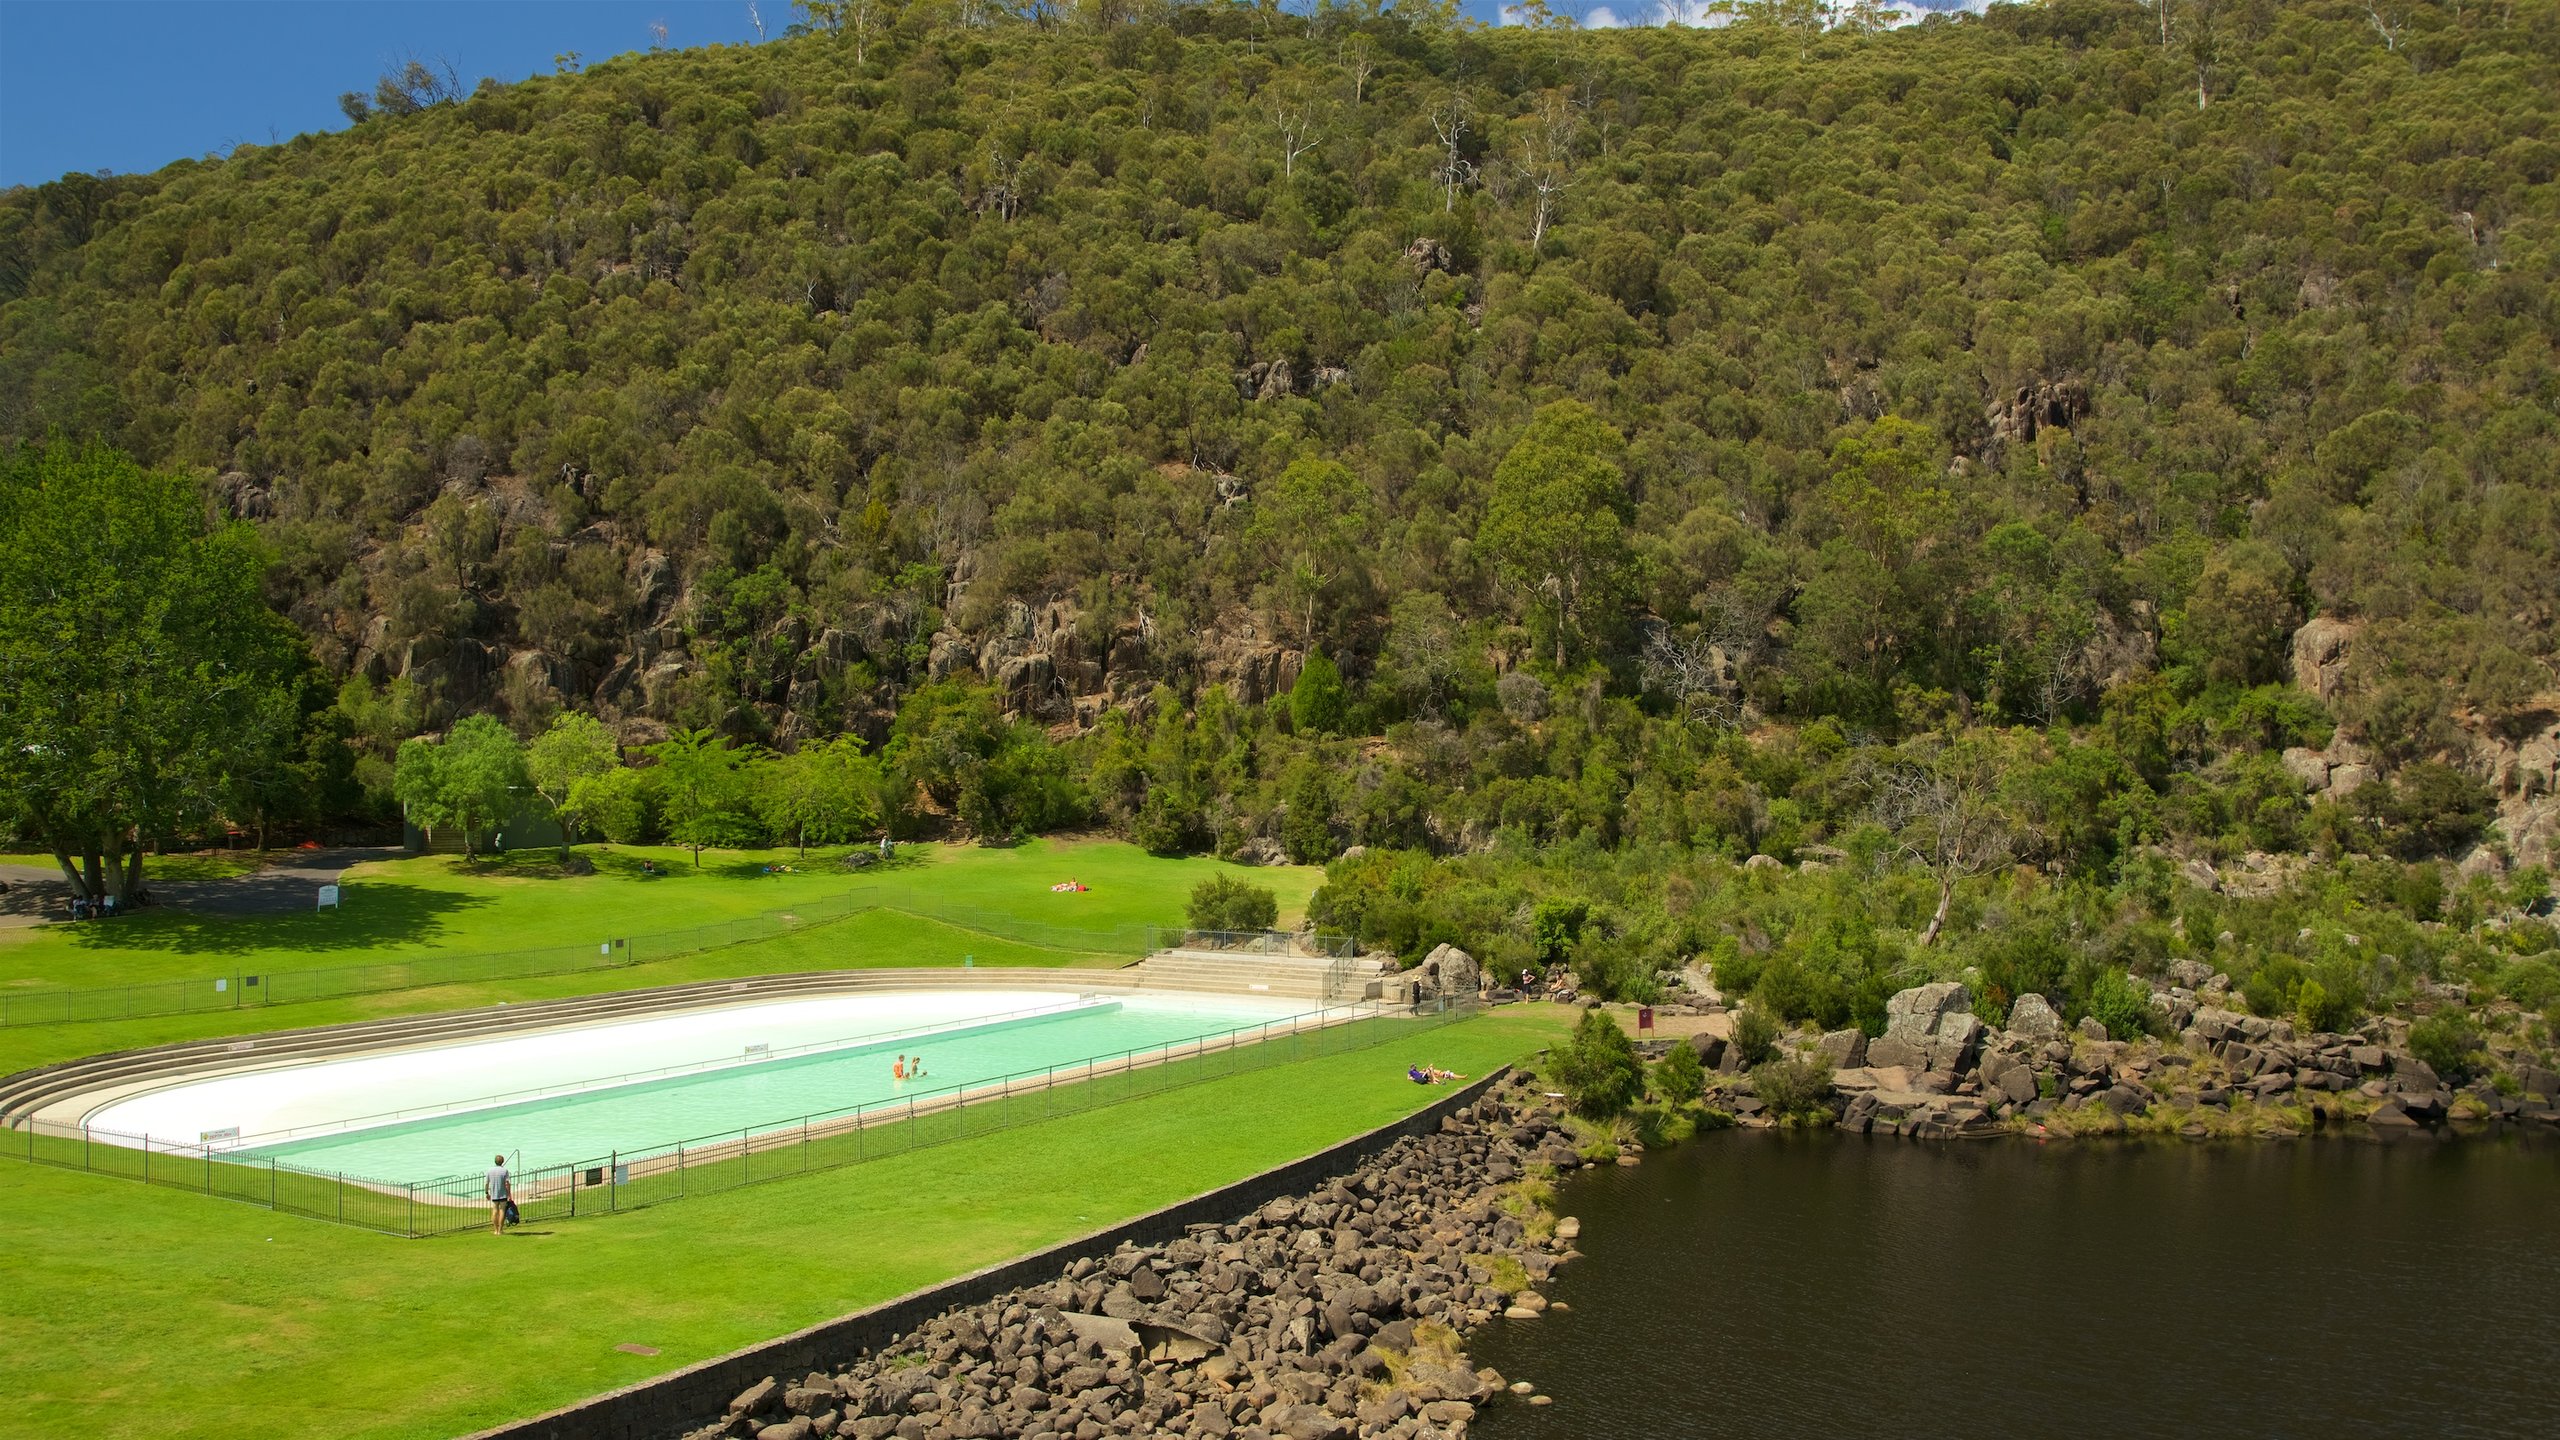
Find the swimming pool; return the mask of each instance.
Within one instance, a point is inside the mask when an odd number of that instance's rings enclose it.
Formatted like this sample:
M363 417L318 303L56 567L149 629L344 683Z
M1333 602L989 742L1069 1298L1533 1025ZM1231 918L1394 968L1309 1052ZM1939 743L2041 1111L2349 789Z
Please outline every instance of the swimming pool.
M1311 1002L1222 996L976 989L872 992L734 1005L233 1073L161 1088L112 1102L87 1117L97 1131L206 1143L238 1155L393 1184L477 1173L498 1152L524 1171L695 1142L807 1115L951 1094L955 1089L1303 1016ZM893 1069L900 1055L922 1055L924 1079L900 1081Z

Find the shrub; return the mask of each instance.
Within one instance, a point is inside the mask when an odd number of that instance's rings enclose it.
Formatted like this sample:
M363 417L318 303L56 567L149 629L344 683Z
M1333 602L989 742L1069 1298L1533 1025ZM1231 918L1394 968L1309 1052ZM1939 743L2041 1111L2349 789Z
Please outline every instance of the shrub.
M2407 1044L2411 1053L2431 1067L2448 1084L2464 1084L2486 1070L2485 1046L2480 1031L2464 1013L2450 1011L2422 1019L2412 1026Z
M1292 728L1302 734L1319 735L1341 731L1346 709L1346 690L1339 668L1319 649L1309 653L1288 696Z
M1644 1071L1631 1043L1614 1019L1596 1007L1585 1010L1571 1040L1555 1051L1550 1065L1557 1081L1566 1094L1575 1113L1593 1121L1606 1121L1623 1113L1635 1101L1642 1088Z
M1585 991L1602 999L1649 1005L1661 999L1654 954L1634 939L1586 934L1573 951L1572 970Z
M1695 1048L1684 1040L1675 1043L1668 1054L1652 1067L1652 1085L1656 1094L1673 1107L1685 1107L1698 1099L1704 1088L1704 1070Z
M1781 1032L1775 1020L1765 1011L1755 1006L1743 1009L1736 1016L1731 1043L1739 1050L1745 1066L1756 1066L1768 1061L1775 1053Z
M1833 1080L1831 1065L1817 1054L1769 1061L1755 1066L1750 1073L1755 1093L1774 1117L1782 1120L1821 1122L1833 1118L1831 1103Z
M1766 968L1766 958L1762 955L1743 954L1738 949L1717 956L1713 968L1716 985L1728 1001L1737 1001L1753 992Z
M1215 874L1194 886L1185 909L1191 929L1209 931L1254 931L1271 929L1276 924L1277 908L1275 891L1233 877Z
M2331 979L2311 978L2304 981L2294 1000L2297 1023L2311 1033L2345 1031L2362 1016L2363 1007L2360 988L2331 972Z
M2501 993L2527 1009L2549 1011L2560 1002L2560 966L2552 955L2539 955L2510 962L2498 973L2497 988Z
M2110 969L2099 975L2088 990L2088 1014L2099 1020L2113 1040L2132 1040L2147 1034L2154 1021L2150 988L2123 971Z

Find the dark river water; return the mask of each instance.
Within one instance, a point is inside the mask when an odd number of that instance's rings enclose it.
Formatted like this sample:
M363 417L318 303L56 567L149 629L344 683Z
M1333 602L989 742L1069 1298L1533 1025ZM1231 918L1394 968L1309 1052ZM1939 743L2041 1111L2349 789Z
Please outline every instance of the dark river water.
M1473 1430L1485 1440L1738 1436L2019 1437L2560 1437L2560 1145L2507 1140L2040 1146L2022 1140L1928 1143L1833 1134L1726 1133L1562 1184L1563 1210L1583 1220L1582 1251L1546 1289L1571 1312L1486 1327L1470 1347L1477 1360L1554 1397L1552 1406L1495 1405Z

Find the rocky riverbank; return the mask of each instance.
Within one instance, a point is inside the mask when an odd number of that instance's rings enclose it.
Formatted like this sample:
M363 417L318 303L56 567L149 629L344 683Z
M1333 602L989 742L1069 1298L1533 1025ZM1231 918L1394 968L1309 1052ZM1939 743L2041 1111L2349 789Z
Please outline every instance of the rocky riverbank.
M1156 1435L1271 1440L1462 1437L1485 1403L1542 1403L1544 1398L1467 1363L1462 1335L1496 1315L1533 1316L1547 1307L1536 1286L1572 1256L1578 1225L1544 1209L1548 1188L1529 1174L1540 1156L1573 1149L1554 1104L1516 1076L1444 1120L1436 1133L1406 1139L1325 1186L1158 1246L1125 1245L1106 1258L1076 1261L1053 1280L941 1314L894 1345L819 1374L766 1377L689 1435L690 1440L955 1439Z
M2117 1041L2092 1018L2068 1028L2042 996L2021 996L1999 1029L1983 1024L1967 986L1949 981L1906 989L1891 998L1885 1034L1871 1039L1858 1029L1798 1038L1799 1048L1830 1066L1836 1124L1844 1129L1925 1138L1960 1138L2014 1133L2065 1134L2151 1133L2203 1138L2295 1135L2322 1128L2357 1125L2388 1134L2468 1122L2560 1127L2560 1073L2521 1053L2491 1054L2495 1072L2457 1085L2408 1049L2409 1022L2377 1017L2352 1034L2298 1031L2292 1021L2247 1015L2218 1003L2228 996L2220 976L2199 976L2201 989L2164 985L2154 999L2161 1033ZM1733 1112L1744 1125L1771 1123L1728 1027L1687 1037L1712 1073L1707 1103Z

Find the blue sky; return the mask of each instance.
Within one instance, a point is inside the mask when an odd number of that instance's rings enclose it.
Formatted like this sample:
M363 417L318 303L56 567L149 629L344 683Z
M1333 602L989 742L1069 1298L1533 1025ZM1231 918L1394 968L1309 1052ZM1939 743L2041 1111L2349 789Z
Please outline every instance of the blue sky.
M651 46L651 22L664 21L669 46L752 42L756 35L745 0L0 0L0 186L41 182L73 170L148 171L183 157L345 125L336 97L348 89L370 91L375 76L410 55L449 60L467 88L481 77L515 80L553 69L553 56L575 49L591 60ZM756 0L768 30L778 35L793 17L788 0Z
M668 46L753 42L758 36L749 0L0 0L0 186L44 182L69 171L146 172L178 159L345 125L336 98L347 89L370 91L375 77L409 57L449 62L467 89L485 76L511 81L552 70L554 56L574 49L590 62L653 44L652 24L663 23ZM1652 14L1655 0L1617 0L1617 12L1595 0L1551 0L1554 9L1599 26ZM778 36L795 17L789 0L752 0L767 32ZM1466 0L1468 13L1491 21L1497 0ZM1917 0L1936 9L1954 0Z

